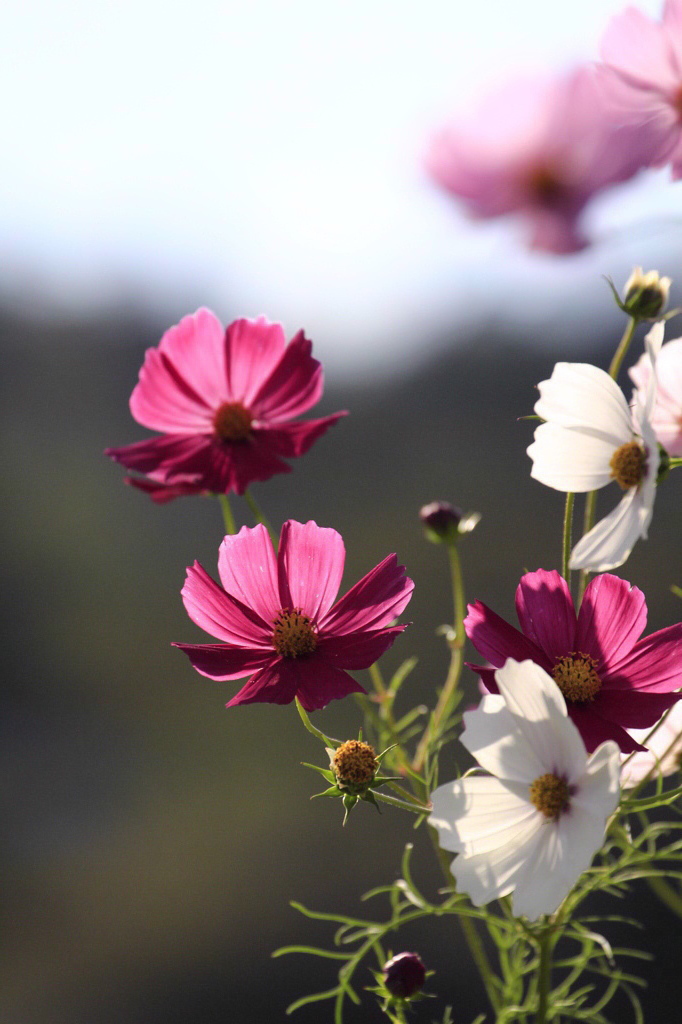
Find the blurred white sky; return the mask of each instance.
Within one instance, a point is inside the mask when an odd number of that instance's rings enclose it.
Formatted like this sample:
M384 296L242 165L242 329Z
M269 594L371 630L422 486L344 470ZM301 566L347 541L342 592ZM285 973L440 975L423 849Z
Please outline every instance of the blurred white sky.
M236 312L282 320L291 333L303 325L320 355L338 363L384 359L388 343L418 349L422 337L443 322L502 311L514 294L519 315L542 320L548 307L529 313L538 295L549 296L557 309L581 301L604 303L603 272L624 280L633 264L669 245L671 254L681 251L670 233L650 220L681 209L682 185L671 186L666 171L613 191L595 210L594 225L603 242L585 255L566 259L526 255L511 225L471 225L425 180L419 159L431 130L502 76L529 68L555 68L596 56L600 33L624 0L573 0L570 7L541 0L491 0L476 5L462 0L201 0L4 0L0 38L3 158L0 162L2 290L34 303L38 294L67 307L111 303L124 294L165 307L172 318L203 302L224 318ZM662 0L638 0L640 9L658 16ZM623 228L644 219L648 224L629 235Z

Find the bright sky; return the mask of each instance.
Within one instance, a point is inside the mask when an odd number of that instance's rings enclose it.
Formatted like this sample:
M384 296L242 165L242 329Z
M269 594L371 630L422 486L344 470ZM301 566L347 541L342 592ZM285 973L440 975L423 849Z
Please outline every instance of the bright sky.
M0 40L0 128L5 145L0 165L2 289L78 308L133 294L178 316L203 302L222 315L264 313L293 331L303 325L324 357L340 362L384 358L387 344L419 345L419 337L443 322L469 317L472 306L501 311L514 293L527 311L530 297L550 291L560 304L586 294L603 301L602 272L621 280L660 240L661 226L638 228L633 239L623 234L624 225L679 209L681 186L670 186L665 172L614 192L595 213L598 232L618 237L575 259L523 255L515 228L505 225L472 226L425 179L419 161L430 130L505 74L528 68L558 68L572 61L596 58L599 35L624 0L574 0L569 7L540 0L493 0L475 5L464 0L216 0L4 0ZM660 0L638 0L641 10L658 15Z

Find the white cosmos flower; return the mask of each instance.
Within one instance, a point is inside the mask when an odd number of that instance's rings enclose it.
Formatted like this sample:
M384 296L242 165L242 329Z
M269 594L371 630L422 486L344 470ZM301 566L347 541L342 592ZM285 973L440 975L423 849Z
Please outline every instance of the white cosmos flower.
M627 732L640 743L646 743L647 751L638 751L631 755L622 755L621 786L625 788L631 788L637 785L650 775L652 779L659 775L667 776L682 769L682 701L677 701L656 726L640 729L628 729Z
M550 676L535 662L509 660L494 674L501 694L485 696L478 709L464 714L465 727L461 741L492 776L468 776L437 788L432 795L433 810L428 822L437 829L442 848L459 854L451 867L459 890L467 893L477 906L513 892L513 914L534 920L557 909L603 843L606 822L619 800L620 749L612 739L604 742L588 757L580 734L568 715L563 695Z
M576 363L557 363L550 379L539 383L540 396L534 411L545 421L536 429L533 443L526 449L533 462L531 476L548 486L564 492L589 492L617 481L625 493L617 506L578 542L571 553L570 568L605 572L624 563L638 538L645 538L652 515L660 459L656 437L650 421L656 393L656 374L650 374L645 393L637 392L631 410L620 388L606 372L590 364ZM663 339L663 323L656 323L647 336L646 347L653 364Z

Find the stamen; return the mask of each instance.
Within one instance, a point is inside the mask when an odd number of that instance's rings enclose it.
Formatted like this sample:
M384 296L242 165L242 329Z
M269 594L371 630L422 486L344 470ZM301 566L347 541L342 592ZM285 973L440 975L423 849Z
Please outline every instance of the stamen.
M556 819L568 808L570 791L566 781L553 773L547 773L535 779L529 788L531 803L549 819Z
M559 687L566 700L575 703L586 703L593 700L601 688L601 680L596 670L596 662L589 656L576 651L557 660L552 671L553 678Z
M365 789L372 780L379 766L375 754L374 748L365 742L353 739L345 742L338 747L331 760L331 765L340 786L357 791Z
M213 419L213 425L216 433L222 441L230 442L246 440L250 436L253 419L253 415L241 402L225 402L217 410Z
M623 490L627 490L638 485L646 474L647 455L642 445L638 442L633 440L622 445L615 451L610 461L611 475Z
M273 645L278 654L286 658L298 658L305 657L313 653L318 645L318 638L310 618L298 610L281 610L274 622Z

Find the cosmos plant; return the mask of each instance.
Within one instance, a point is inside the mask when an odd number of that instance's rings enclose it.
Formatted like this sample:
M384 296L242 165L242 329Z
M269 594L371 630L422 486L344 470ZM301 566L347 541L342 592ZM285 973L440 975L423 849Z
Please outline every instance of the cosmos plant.
M682 621L647 627L647 599L637 580L658 508L670 502L682 456L682 337L665 339L671 280L637 266L621 291L610 285L624 330L608 369L563 357L537 388L527 486L558 492L556 563L537 565L530 512L521 579L501 581L510 601L515 586L516 627L476 587L467 606L461 554L466 544L488 543L485 517L444 500L425 503L420 514L426 540L439 546L449 566L453 610L451 622L437 632L449 656L444 680L416 680L415 659L406 657L412 582L397 555L379 544L366 571L343 584L347 546L333 524L287 518L275 532L250 489L281 473L306 472L302 455L346 413L301 419L323 396L323 371L303 330L288 341L283 327L264 318L234 320L226 329L207 308L185 317L148 350L129 404L135 421L158 434L105 452L129 471L126 481L160 505L183 495L215 498L222 516L216 578L196 560L177 584L189 621L172 641L188 681L201 679L222 713L252 722L247 705L257 703L273 730L288 715L301 725L301 748L322 789L312 795L338 801L339 823L359 833L376 809L406 816L405 848L394 855L400 876L366 895L386 903L370 920L333 909L319 912L294 904L304 916L337 925L329 946L287 945L273 955L314 957L325 987L294 1001L287 1013L315 1002L317 1020L343 1024L351 1003L394 1023L434 1022L432 995L460 1006L457 987L478 973L482 1001L471 1024L604 1024L645 1021L635 950L611 947L608 901L645 885L667 912L682 917L682 845L678 832L682 797ZM518 82L491 101L490 111L453 124L437 138L428 160L432 175L478 218L516 211L526 219L532 245L558 254L587 244L579 219L593 194L647 166L669 162L679 177L682 52L682 0L667 0L660 24L630 8L606 29L601 64L543 84ZM422 951L406 947L403 926L453 916L471 957L465 969L435 975ZM420 841L430 851L439 880L423 892L412 877L411 850ZM333 737L341 699L355 706L359 720L352 736ZM621 497L597 520L597 499L618 489ZM580 537L574 514L575 494L585 495ZM623 368L634 341L641 346L624 380ZM679 599L682 595L666 565L659 570ZM464 1021L447 1006L439 1024ZM636 550L626 577L615 573ZM282 1015L274 994L272 1015Z

